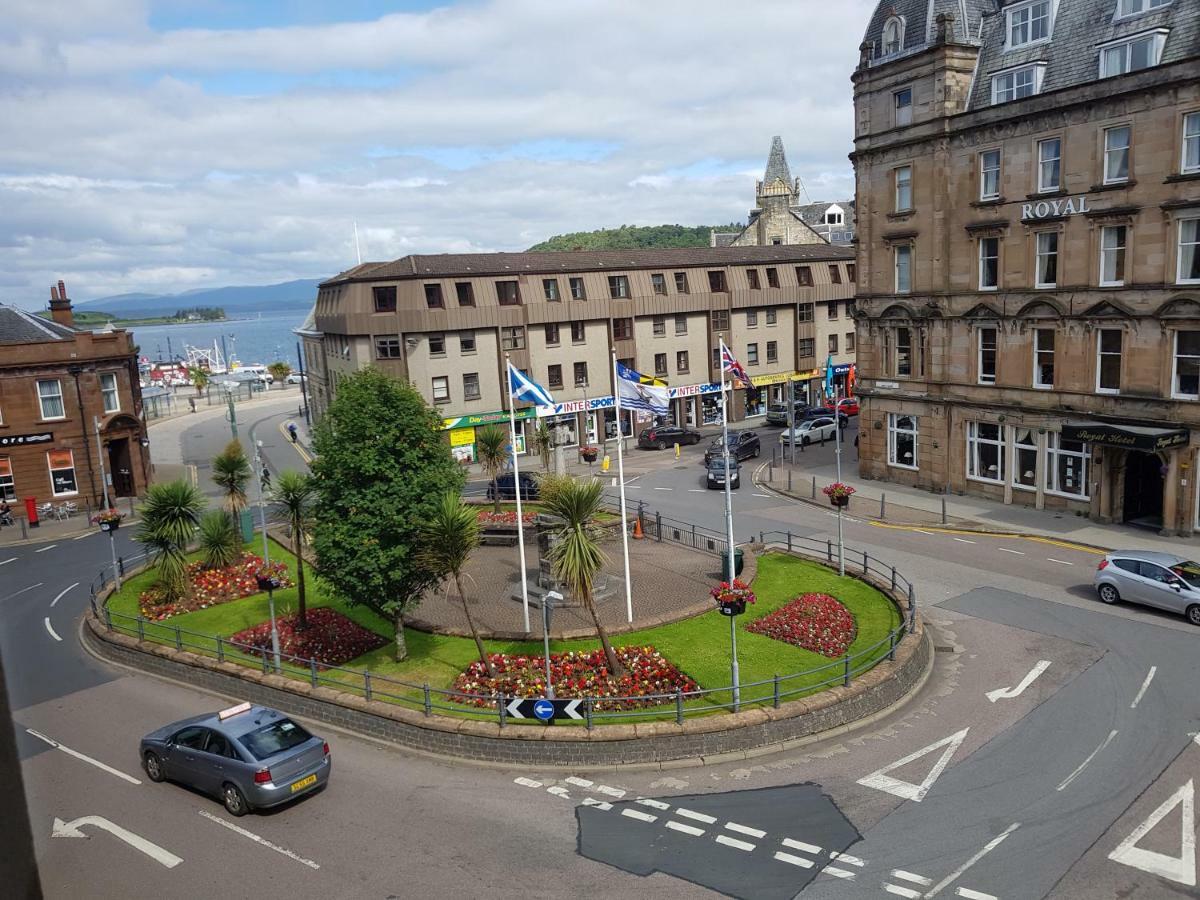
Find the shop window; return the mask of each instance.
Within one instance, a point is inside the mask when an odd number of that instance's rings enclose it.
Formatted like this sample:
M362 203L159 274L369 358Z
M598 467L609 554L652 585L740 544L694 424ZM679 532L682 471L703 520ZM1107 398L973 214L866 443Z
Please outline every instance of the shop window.
M559 302L561 298L559 291L559 285L556 278L542 279L545 300L549 302Z
M450 402L449 380L447 376L438 376L432 378L432 399L435 404L445 404Z
M444 308L444 302L441 284L424 284L424 291L427 308L434 309L439 309Z
M478 373L463 373L463 388L465 401L478 400L481 398L481 393L479 377Z
M11 463L10 457L0 457L0 498L7 501L16 501L15 483Z
M375 286L372 290L374 309L375 312L395 312L397 307L397 290L396 286Z
M120 408L120 403L118 383L118 377L116 373L108 372L99 375L103 410L106 414L118 412Z
M508 306L520 304L519 284L516 280L496 281L495 284L496 291L499 304Z
M915 416L890 413L888 417L888 464L891 466L916 470L918 466L917 450L918 446L918 420Z
M1119 394L1121 384L1121 373L1123 333L1121 329L1100 329L1097 339L1097 393Z
M47 451L47 458L53 496L59 496L78 493L73 451L69 449Z
M1047 458L1045 488L1048 493L1063 495L1077 499L1088 499L1089 495L1087 482L1090 451L1086 443L1063 439L1059 433L1050 431L1047 435Z
M1200 400L1200 331L1177 331L1175 335L1172 381L1172 397L1177 399Z
M971 421L967 423L968 478L981 481L1003 483L1005 476L1005 426L988 423Z
M1037 459L1038 453L1036 436L1033 429L1014 425L1014 456L1012 476L1012 484L1014 488L1025 490L1036 490L1037 480Z
M1034 330L1034 354L1033 387L1040 389L1052 389L1054 385L1055 330L1039 328Z
M998 344L998 331L996 327L982 327L977 330L977 381L981 384L995 384L997 372Z
M455 286L458 305L461 307L471 307L475 306L475 301L472 283L467 282L457 282Z
M42 419L58 419L65 418L65 410L60 381L56 379L37 380L37 389Z

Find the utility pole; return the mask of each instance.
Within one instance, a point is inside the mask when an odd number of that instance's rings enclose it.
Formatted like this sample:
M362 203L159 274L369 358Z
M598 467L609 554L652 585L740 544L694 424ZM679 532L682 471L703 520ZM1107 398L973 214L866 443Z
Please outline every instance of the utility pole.
M227 392L227 396L228 412L227 417L230 424L232 438L236 440L238 436L238 431L234 398L232 392Z
M265 511L264 480L262 476L262 461L260 453L262 442L256 440L254 453L255 467L255 473L258 478L258 501L262 534L264 568L269 567L269 547ZM275 670L278 674L281 670L281 662L279 640L273 601L273 588L268 588L269 612L272 650Z

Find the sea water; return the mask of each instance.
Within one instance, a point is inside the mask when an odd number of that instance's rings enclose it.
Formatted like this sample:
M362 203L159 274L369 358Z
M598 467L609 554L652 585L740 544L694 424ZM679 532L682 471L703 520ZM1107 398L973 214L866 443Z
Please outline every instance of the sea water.
M140 357L152 362L175 360L185 358L187 345L212 350L215 341L223 358L227 354L245 365L256 364L268 365L277 360L287 362L293 369L297 368L297 344L300 338L292 332L305 320L308 308L292 310L275 310L259 313L243 313L240 317L218 322L204 322L185 324L134 326L130 329Z

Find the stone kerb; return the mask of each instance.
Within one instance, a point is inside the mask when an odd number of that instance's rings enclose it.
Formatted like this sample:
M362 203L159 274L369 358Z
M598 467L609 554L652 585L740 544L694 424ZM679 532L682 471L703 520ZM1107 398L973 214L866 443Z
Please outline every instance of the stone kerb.
M663 768L750 757L797 745L818 734L882 713L900 702L923 684L934 664L932 643L919 614L915 616L913 630L896 646L894 660L884 659L846 686L837 686L798 700L731 713L684 719L682 724L664 721L592 727L519 725L432 714L301 681L247 667L108 630L103 618L88 610L81 632L83 643L98 657L236 698L265 705L427 753L492 764L587 768L636 765ZM864 580L891 598L903 616L908 614L907 599L894 596L887 585L867 576ZM111 588L101 598L106 604Z

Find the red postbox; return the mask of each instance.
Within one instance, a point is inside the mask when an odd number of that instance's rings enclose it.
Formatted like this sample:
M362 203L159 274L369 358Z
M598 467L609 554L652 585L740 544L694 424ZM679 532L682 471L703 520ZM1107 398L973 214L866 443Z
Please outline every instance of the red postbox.
M36 498L26 497L24 501L29 527L39 527L39 523L36 502Z

